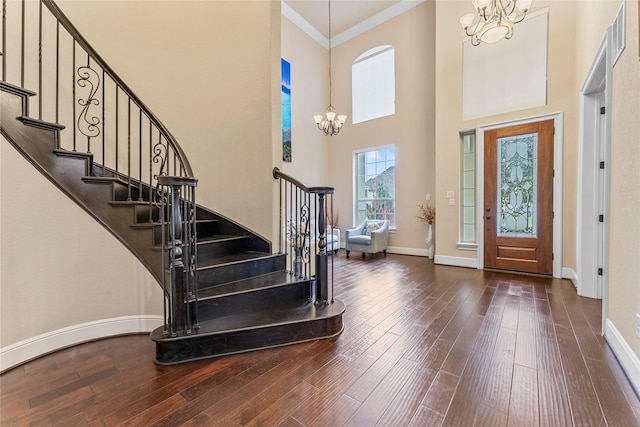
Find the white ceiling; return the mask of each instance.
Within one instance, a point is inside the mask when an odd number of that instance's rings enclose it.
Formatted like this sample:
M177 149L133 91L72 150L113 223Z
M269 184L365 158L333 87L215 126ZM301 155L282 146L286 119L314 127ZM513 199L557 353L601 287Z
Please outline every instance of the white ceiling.
M332 44L335 45L345 41L363 32L416 6L426 0L331 0L331 22ZM329 35L329 0L283 0L283 14L320 43L325 45Z

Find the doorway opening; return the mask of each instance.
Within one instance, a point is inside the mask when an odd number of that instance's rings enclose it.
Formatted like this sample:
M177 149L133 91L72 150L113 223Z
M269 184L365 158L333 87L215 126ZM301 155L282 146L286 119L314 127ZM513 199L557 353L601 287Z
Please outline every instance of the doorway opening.
M551 271L546 273L558 278L562 277L562 194L563 124L563 112L549 114L512 121L483 126L479 127L477 131L477 179L476 196L479 201L485 200L485 194L488 184L485 180L487 173L485 163L486 154L485 149L485 141L486 133L502 129L522 126L526 127L539 122L552 122L554 130L552 137L553 142L552 181L553 194L552 196L550 218L552 233L551 239L552 243ZM477 211L478 237L478 245L477 258L478 268L485 269L485 244L488 237L485 225L487 214L485 206ZM515 250L522 254L533 254L534 249ZM512 257L513 252L509 252L507 257ZM525 265L530 263L525 261L519 264ZM550 210L547 206L545 210Z

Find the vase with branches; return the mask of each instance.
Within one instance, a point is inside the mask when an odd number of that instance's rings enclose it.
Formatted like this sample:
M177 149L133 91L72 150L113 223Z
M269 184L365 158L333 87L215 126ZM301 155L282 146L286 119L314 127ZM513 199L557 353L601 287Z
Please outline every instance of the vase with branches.
M426 205L420 204L418 205L419 211L417 218L422 222L426 222L428 227L426 240L427 248L427 254L428 258L433 259L435 250L435 241L434 236L433 223L436 215L435 206L427 204Z

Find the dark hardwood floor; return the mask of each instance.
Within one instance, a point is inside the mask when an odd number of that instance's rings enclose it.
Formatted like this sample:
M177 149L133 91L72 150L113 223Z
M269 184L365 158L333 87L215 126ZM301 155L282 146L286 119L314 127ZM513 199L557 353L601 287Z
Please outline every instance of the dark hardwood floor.
M237 425L292 426L614 426L640 426L640 402L600 333L601 321L600 301L578 297L571 282L434 265L425 258L394 255L346 260L343 250L335 260L336 295L347 304L344 332L337 338L173 366L157 366L153 364L154 346L147 335L116 337L88 343L48 355L1 374L1 425L6 426L233 426Z

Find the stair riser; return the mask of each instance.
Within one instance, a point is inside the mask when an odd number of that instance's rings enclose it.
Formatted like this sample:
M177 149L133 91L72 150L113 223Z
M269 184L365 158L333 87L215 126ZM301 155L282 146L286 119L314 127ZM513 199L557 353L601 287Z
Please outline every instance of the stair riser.
M277 271L281 271L285 269L285 260L284 256L277 256L230 264L222 265L214 268L200 269L198 272L198 288L202 289L234 281L241 280L251 277Z
M273 307L287 303L311 298L311 286L308 281L269 289L264 289L231 296L214 298L206 300L200 300L198 304L198 318L200 322L215 319L242 312L249 313L256 311L263 310L267 307Z
M243 252L248 250L249 238L242 238L240 239L236 239L213 242L202 243L198 244L198 262L200 263L212 258L224 256L229 254Z
M217 221L198 221L196 224L196 230L197 236L210 236L215 235L215 230L217 226ZM154 229L153 245L160 245L162 242L162 227L158 224ZM167 227L165 240L168 241L168 234L169 232Z
M322 319L311 322L305 322L230 332L213 335L192 335L187 339L168 341L156 341L156 364L167 365L208 358L297 343L336 336L343 330L342 316L337 316L332 318Z

